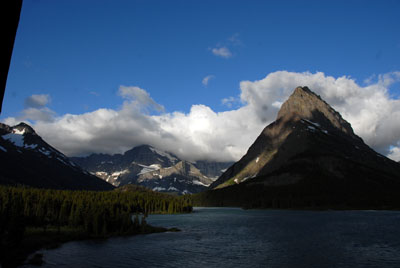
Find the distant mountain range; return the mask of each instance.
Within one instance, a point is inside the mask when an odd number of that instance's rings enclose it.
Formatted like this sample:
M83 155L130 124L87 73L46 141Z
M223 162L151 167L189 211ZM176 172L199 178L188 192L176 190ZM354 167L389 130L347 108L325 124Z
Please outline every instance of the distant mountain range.
M144 186L157 191L181 194L196 193L206 190L210 184L230 166L233 162L215 162L199 161L194 163L180 159L175 155L155 148L148 145L142 145L120 154L111 155L105 154L95 154L85 157L72 157L71 160L89 172L116 186L121 186L129 184L136 184Z
M82 190L110 190L114 188L113 186L92 175L81 168L60 152L45 142L29 125L22 123L12 127L0 123L0 161L1 165L0 176L0 184L23 185L44 188Z
M201 193L193 196L196 205L262 207L283 208L400 208L400 164L376 152L367 145L354 132L350 124L335 110L307 87L298 87L282 106L275 121L266 127L241 159L235 163L224 163L201 161L191 162L180 159L175 155L147 145L138 146L122 154L109 155L105 154L93 154L89 156L69 158L45 142L29 125L21 123L13 127L0 123L0 184L7 184L59 189L111 190L116 187L135 184L147 187L155 191L178 194Z
M0 162L2 166L0 173L0 184L24 185L42 188L67 189L76 190L80 189L89 190L110 190L116 187L131 184L142 185L155 191L182 194L197 193L203 191L230 166L232 162L223 163L202 161L194 163L182 160L172 154L147 145L138 146L122 154L109 155L105 154L93 154L87 157L75 157L69 158L48 144L27 124L21 123L13 127L0 123Z
M214 189L197 197L199 204L208 205L235 205L251 207L275 207L279 208L294 207L391 207L400 205L400 199L398 194L400 190L400 164L376 152L364 143L362 139L355 134L350 124L328 104L306 87L297 87L289 98L281 107L276 120L265 128L243 157L224 172L210 187Z

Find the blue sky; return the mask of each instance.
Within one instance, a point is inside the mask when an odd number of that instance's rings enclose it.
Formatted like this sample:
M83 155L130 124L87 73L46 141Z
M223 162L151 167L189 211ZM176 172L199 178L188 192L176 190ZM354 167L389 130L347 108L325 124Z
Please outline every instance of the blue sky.
M233 112L250 105L249 99L244 96L248 92L240 82L263 80L269 75L281 71L298 74L323 72L324 78L332 77L335 81L341 77L354 82L360 88L381 84L388 100L395 106L389 113L397 112L397 103L393 104L399 97L400 85L397 73L400 69L400 1L151 1L80 1L24 0L23 6L7 83L1 121L10 122L21 120L27 121L41 129L41 121L61 123L66 114L81 115L92 113L103 108L118 112L124 110L124 102L141 102L137 95L150 99L165 109L140 108L142 116L163 116L172 118L177 111L188 117L195 105L202 105L217 114L224 111ZM237 158L252 139L257 136L266 122L261 122L240 146L233 158ZM397 148L400 140L395 134L392 139L383 145L376 145L380 151L387 154ZM50 117L45 120L32 110L37 115L29 117L29 108L39 109ZM121 95L121 86L136 87L130 97ZM290 92L282 87L284 93L276 95L279 104ZM116 151L144 141L140 140L131 140ZM30 106L31 100L39 100L42 95L42 102L36 108ZM67 145L53 139L56 147L67 150ZM260 95L270 96L268 88L258 88ZM203 159L210 151L198 145L190 149L204 150ZM170 135L177 135L171 127L163 127ZM344 114L347 110L338 104L335 108ZM83 152L71 151L70 154L90 153L89 149ZM379 135L371 130L367 137ZM353 125L362 125L358 118ZM359 127L360 133L367 132L364 128ZM326 90L325 94L328 101L330 94ZM182 155L189 149L181 148ZM52 135L42 130L42 135ZM266 121L274 120L270 115ZM156 145L163 147L159 140ZM322 87L319 92L324 96Z

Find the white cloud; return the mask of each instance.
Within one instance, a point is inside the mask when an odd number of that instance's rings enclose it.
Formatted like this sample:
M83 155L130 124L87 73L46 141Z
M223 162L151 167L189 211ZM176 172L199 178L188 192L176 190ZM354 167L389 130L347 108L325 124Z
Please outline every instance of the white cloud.
M224 58L226 58L227 59L232 57L232 54L228 47L222 46L224 47L220 47L212 48L211 50L214 55L217 56Z
M388 157L396 161L400 161L400 147L392 147L389 152Z
M120 86L119 89L118 94L127 100L124 104L124 105L128 105L135 106L139 109L145 109L150 108L154 109L159 112L164 111L164 107L156 102L152 99L147 91L136 86Z
M202 79L202 84L207 87L210 80L216 77L213 75L208 75Z
M278 101L274 101L276 102L272 103L272 106L276 108L280 109L280 108L283 103L284 102Z
M223 98L221 101L222 104L230 108L234 105L232 104L238 103L239 101L238 99L232 96L231 96L227 98Z
M30 123L29 121L34 121L53 122L56 113L47 107L46 107L51 101L50 95L46 94L34 94L34 95L27 97L24 101L25 110L24 108L17 117L6 118L4 121L6 124L13 125L18 123L22 121L26 121Z
M47 94L35 94L25 99L25 107L30 108L40 108L46 106L51 100L50 96Z
M223 112L216 112L204 105L193 105L189 113L176 112L153 115L146 112L151 108L162 112L163 106L155 102L145 90L138 87L120 87L119 94L124 100L123 105L118 109L99 109L92 112L76 115L67 114L57 117L53 114L51 120L42 120L38 115L34 127L45 140L68 155L80 155L94 152L111 153L119 153L141 144L149 144L164 150L170 151L187 160L209 159L216 160L238 160L247 150L265 126L275 120L279 108L297 86L307 86L319 95L341 113L344 118L351 123L356 133L363 138L366 143L381 153L388 155L394 159L399 156L400 126L400 101L389 97L388 90L391 84L400 80L400 76L395 72L379 76L376 82L363 87L347 76L335 78L321 72L313 73L306 72L302 73L279 71L269 74L259 81L241 81L240 86L240 101L242 105L238 108ZM228 104L236 99L228 96L223 103ZM18 118L9 118L3 121L7 123L16 122Z
M239 46L243 46L243 44L239 37L239 33L235 33L225 40L225 41L217 43L213 48L209 48L214 55L220 57L227 59L232 57L234 55L231 51L231 49Z
M41 107L43 108L29 108L25 109L21 112L20 121L26 120L43 121L48 122L52 122L54 118L55 114L55 112L50 109L46 107Z

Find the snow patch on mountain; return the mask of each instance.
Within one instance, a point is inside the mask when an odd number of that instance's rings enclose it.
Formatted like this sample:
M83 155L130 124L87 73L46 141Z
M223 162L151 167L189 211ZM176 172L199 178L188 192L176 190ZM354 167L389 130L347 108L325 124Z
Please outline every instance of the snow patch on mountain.
M168 191L180 191L178 189L172 186L171 185L168 189Z
M20 134L12 133L8 133L10 134L3 135L2 138L9 141L15 145L15 146L22 147L24 146L24 136Z
M202 182L197 180L193 180L192 183L196 185L199 185L207 187L210 185L208 184L209 185L202 183Z
M21 129L23 130L15 129L13 129L13 133L19 135L23 135L25 132L25 128Z
M161 169L161 165L157 164L153 164L149 166L147 166L140 164L136 164L138 165L144 168L137 174L138 176L146 173L155 171Z
M156 153L161 156L168 158L171 162L176 162L178 159L174 157L170 154L166 152L162 151L152 147L149 147L149 148L152 152Z
M120 175L128 173L129 171L130 170L126 169L124 170L123 170L115 172L112 173L111 176L116 177L120 176Z
M154 186L153 191L166 191L166 188L162 187L155 187Z
M313 125L319 128L321 127L319 123L313 122L307 119L303 119L305 118L301 119L301 120Z
M24 147L27 149L32 149L32 150L36 148L37 148L38 145L36 144L32 144L28 145L26 143Z
M305 119L301 119L302 124L303 123L307 123L312 124L306 127L311 131L316 131L318 129L324 133L327 134L329 134L327 130L321 128L321 125L319 123L313 122L309 120Z
M47 150L44 150L46 149L42 147L42 149L41 147L38 151L43 154L50 158L51 156L51 152Z
M316 129L316 128L312 126L308 126L306 127L312 131L315 131Z

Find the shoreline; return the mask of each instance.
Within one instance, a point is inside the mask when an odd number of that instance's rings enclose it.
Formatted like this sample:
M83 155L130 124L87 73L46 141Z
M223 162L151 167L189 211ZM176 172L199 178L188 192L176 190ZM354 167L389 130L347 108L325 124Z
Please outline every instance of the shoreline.
M97 236L89 235L82 230L79 229L65 228L61 231L56 228L50 228L43 233L43 228L28 228L28 229L20 245L5 252L3 259L0 266L4 268L19 267L23 265L32 265L39 266L43 264L43 254L38 251L42 250L55 249L68 242L90 240L107 240L116 237L125 237L146 234L166 232L180 232L178 228L172 228L156 227L147 225L139 231L124 233L116 233Z

